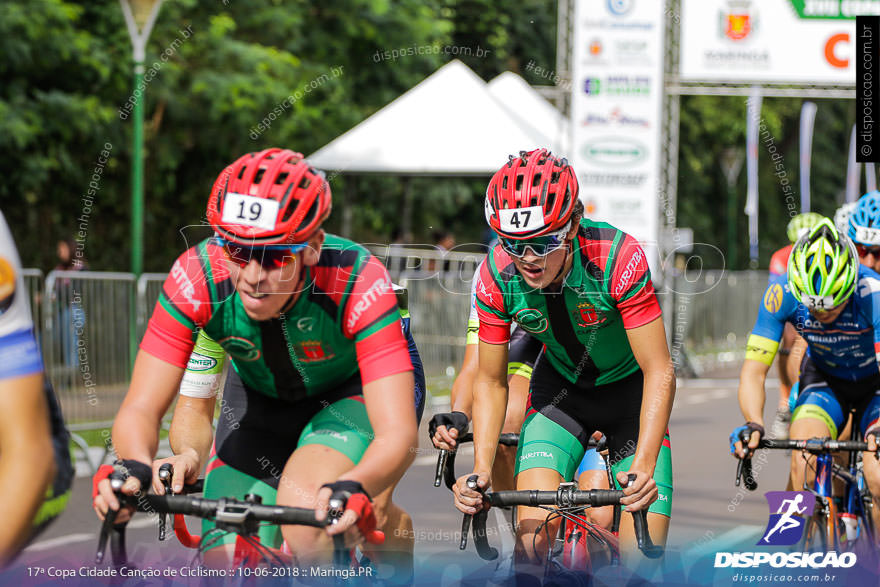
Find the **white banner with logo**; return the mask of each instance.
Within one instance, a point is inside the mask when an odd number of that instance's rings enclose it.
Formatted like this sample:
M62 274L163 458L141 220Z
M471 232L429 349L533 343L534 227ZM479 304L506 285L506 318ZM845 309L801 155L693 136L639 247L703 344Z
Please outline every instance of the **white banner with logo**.
M659 164L661 113L663 93L663 38L665 27L664 2L656 0L576 0L574 36L571 162L577 172L581 196L588 218L609 223L631 234L645 246L652 268L656 272L659 205Z
M855 17L860 14L879 14L880 2L844 0L682 0L680 56L680 77L688 80L826 83L855 85Z

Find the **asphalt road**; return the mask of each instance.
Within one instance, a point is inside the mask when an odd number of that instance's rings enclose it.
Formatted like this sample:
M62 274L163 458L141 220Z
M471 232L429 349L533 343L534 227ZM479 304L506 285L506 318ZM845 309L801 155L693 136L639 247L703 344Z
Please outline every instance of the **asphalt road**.
M767 522L768 510L762 491L785 489L789 457L778 451L756 458L756 475L760 489L753 493L734 486L735 461L728 455L728 433L742 421L736 398L736 379L699 379L680 381L670 426L673 450L674 486L671 526L663 576L669 581L696 580L694 574L711 567L716 551L753 550ZM496 564L480 561L471 545L465 553L458 550L461 516L452 508L451 495L445 488L432 487L436 451L425 447L427 435L422 433L423 450L398 487L394 499L411 514L416 529L416 583L452 585L463 581L481 584L493 574ZM60 518L24 552L13 573L0 576L5 584L31 573L46 573L49 566L75 570L82 566L92 566L99 527L90 506L90 483L87 477L78 478L70 504ZM147 516L134 519L128 534L130 561L149 561L145 566L183 568L195 552L182 548L174 539L158 544L156 523ZM492 542L507 553L512 543L508 532L502 529L491 535ZM733 570L722 570L714 584L728 584ZM473 460L462 453L457 467L462 473ZM427 407L425 420L443 406ZM768 382L768 388L775 396L775 382ZM772 415L768 406L765 417L769 420Z

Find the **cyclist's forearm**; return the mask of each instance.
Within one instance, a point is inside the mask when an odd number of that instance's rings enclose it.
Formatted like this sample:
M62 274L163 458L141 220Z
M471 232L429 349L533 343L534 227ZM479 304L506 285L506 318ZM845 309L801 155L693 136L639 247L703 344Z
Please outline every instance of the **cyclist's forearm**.
M478 376L474 386L474 409L472 425L473 430L475 455L474 466L475 471L488 473L492 469L497 448L498 439L502 429L506 412L508 397L508 389L506 381L498 381Z
M355 480L361 483L372 499L399 480L412 463L416 455L417 442L417 428L413 425L412 430L402 436L400 431L392 435L382 436L377 435L370 443L358 465L340 477L340 480Z
M118 457L122 459L131 459L146 463L151 463L158 449L159 435L161 420L139 412L134 409L123 406L117 415L112 430L113 447Z
M22 377L3 380L0 384L0 474L0 516L4 523L0 526L0 566L6 563L27 536L35 514L39 508L55 468L47 408L42 389L42 373Z
M176 406L169 434L169 442L173 452L178 455L190 451L194 452L198 459L200 469L204 466L209 456L213 440L212 416L214 409L214 400L180 397Z
M740 377L740 383L738 393L739 404L745 420L763 425L763 414L765 399L764 385L767 371L769 367L757 361L745 359Z
M676 386L674 367L670 360L665 369L654 369L645 372L643 395L640 414L640 427L633 467L634 468L653 472L668 424L673 404Z
M451 411L456 411L465 413L470 419L472 415L473 397L473 390L478 371L477 350L477 344L466 345L465 355L461 369L453 384L451 395Z

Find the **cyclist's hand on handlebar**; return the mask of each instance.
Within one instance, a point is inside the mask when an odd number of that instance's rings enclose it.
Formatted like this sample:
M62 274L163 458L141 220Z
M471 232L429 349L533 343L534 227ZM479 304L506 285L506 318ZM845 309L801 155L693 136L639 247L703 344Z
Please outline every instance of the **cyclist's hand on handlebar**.
M316 519L321 520L325 519L328 514L335 517L337 521L333 524L327 526L326 530L329 535L345 533L346 546L351 547L361 544L365 541L375 544L380 544L384 542L384 533L375 529L377 524L370 497L359 482L351 480L340 480L334 483L325 484L319 491L317 496Z
M627 471L622 471L617 473L617 480L623 490L626 497L622 498L620 503L627 506L627 511L631 512L646 509L658 498L659 494L658 489L651 473L645 471L634 469ZM631 485L627 487L629 480L629 475L634 475L636 476Z
M93 478L93 508L100 519L104 519L108 509L120 510L120 503L112 488L109 477L114 471L114 467L103 464ZM123 460L117 464L116 471L120 471L127 476L121 488L121 493L128 495L134 495L143 487L148 487L151 476L151 469L149 465L133 460ZM129 520L134 509L129 507L119 512L116 519L116 523L122 523Z
M880 434L880 430L876 430L869 431L866 435L865 440L868 446L868 452L877 453L878 447L877 435Z
M734 429L730 436L730 452L737 458L741 459L750 457L757 448L760 441L764 434L764 429L762 425L754 422L749 422ZM746 434L750 437L747 445L748 451L744 450L742 439Z
M453 450L457 447L457 439L466 432L469 424L468 416L462 412L454 411L455 412L435 414L431 419L429 423L429 436L436 449Z
M491 482L489 474L485 472L474 471L458 478L452 489L454 496L454 504L457 509L466 514L476 514L482 509L488 509L488 504L484 503L480 491L469 488L467 484L468 478L474 475L478 475L478 488L482 491L486 491L490 486Z
M158 475L160 467L164 464L171 464L173 468L173 475L171 480L173 493L180 493L183 489L184 484L192 484L197 481L200 471L200 464L198 456L194 450L188 450L180 454L162 459L154 460L152 466L152 484L153 492L159 495L164 495L165 491L164 486Z

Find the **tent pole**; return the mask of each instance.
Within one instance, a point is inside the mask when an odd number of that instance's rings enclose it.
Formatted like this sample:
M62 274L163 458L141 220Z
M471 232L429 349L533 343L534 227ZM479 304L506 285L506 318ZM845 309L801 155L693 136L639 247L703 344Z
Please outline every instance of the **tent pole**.
M352 214L356 191L355 184L355 175L349 175L345 183L345 190L344 206L342 210L342 220L341 231L343 238L353 239L351 231L352 226Z
M409 242L412 237L412 180L411 176L405 176L402 178L403 188L403 206L402 215L401 234L405 242Z

